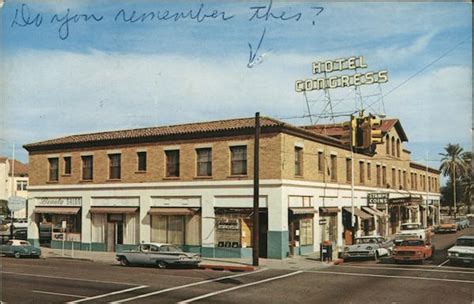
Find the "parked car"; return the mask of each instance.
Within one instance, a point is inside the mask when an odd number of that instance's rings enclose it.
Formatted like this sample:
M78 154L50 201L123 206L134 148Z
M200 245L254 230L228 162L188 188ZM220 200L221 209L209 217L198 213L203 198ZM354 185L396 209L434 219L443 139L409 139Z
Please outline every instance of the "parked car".
M20 229L22 228L27 229L28 225L28 223L27 219L15 219L13 225L14 229Z
M125 251L117 254L116 258L123 266L134 265L155 265L162 269L167 267L170 265L196 265L201 262L201 258L199 254L182 252L182 250L175 246L170 244L152 243L142 243L134 250Z
M12 256L16 258L25 257L34 257L39 258L41 255L41 249L33 246L27 241L23 240L19 240L13 239L15 240L10 240L5 244L0 246L0 253L8 256Z
M396 263L401 262L418 262L422 264L426 259L431 259L435 250L433 245L427 241L416 238L410 238L402 241L400 245L394 248L392 257Z
M414 234L417 238L421 239L426 240L429 235L432 231L430 229L426 229L422 227L421 223L404 223L402 224L401 225L399 235L408 235L413 236Z
M456 233L459 229L458 224L454 219L448 218L446 219L442 219L440 224L437 230L438 233L447 232L452 232Z
M363 236L355 239L355 244L351 245L345 247L341 257L346 260L357 258L372 258L377 259L382 256L390 256L392 250L394 245L392 241L386 239L380 236Z
M460 236L456 241L455 245L448 250L448 258L450 262L454 264L459 263L474 265L474 236Z
M470 224L470 220L466 217L465 216L461 217L458 217L456 220L456 221L458 225L459 230L463 230L464 229L469 228Z

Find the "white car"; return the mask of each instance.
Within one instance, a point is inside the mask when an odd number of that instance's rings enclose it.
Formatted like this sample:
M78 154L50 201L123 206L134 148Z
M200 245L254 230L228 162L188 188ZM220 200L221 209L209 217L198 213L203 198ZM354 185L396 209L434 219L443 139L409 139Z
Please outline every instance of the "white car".
M28 223L27 219L17 219L19 220L15 220L13 224L14 229L28 228Z
M448 258L451 263L458 263L469 264L474 265L474 236L460 236L456 241L455 246L451 247L448 251Z
M342 254L342 259L347 260L357 258L372 258L377 259L382 256L390 256L394 246L393 242L386 239L380 236L366 236L362 237L355 238L355 244L344 247L344 250Z
M415 236L415 237L426 241L429 233L428 230L423 228L421 224L422 223L402 223L401 226L400 230L399 235L403 237L405 235Z

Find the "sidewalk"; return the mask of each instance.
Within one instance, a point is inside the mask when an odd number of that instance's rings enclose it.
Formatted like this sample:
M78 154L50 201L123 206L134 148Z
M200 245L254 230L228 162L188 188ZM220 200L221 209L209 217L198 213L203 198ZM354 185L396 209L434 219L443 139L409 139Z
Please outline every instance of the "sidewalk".
M328 263L319 261L319 254L315 253L307 256L296 256L292 258L288 258L283 260L265 259L261 258L259 261L259 268L290 270L313 270L324 269L334 264L332 262ZM116 253L112 252L81 251L77 250L71 251L70 249L62 251L62 249L53 249L45 247L41 247L42 253L42 257L47 259L52 258L58 258L83 260L111 264L119 264L115 259ZM202 261L199 265L200 268L218 270L245 271L250 271L256 269L252 265L252 258L202 258Z

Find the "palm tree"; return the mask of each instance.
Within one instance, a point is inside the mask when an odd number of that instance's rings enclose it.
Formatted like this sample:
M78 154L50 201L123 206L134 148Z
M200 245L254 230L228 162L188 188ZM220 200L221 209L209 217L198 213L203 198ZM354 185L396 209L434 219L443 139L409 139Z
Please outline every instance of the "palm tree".
M451 180L453 184L453 200L454 204L455 216L457 212L456 199L456 180L462 176L466 174L466 165L465 161L462 156L463 154L463 148L460 147L459 144L449 144L444 148L447 153L438 153L442 156L440 170L444 176L450 176Z
M467 212L471 214L471 206L473 197L473 193L474 189L472 186L472 177L473 173L472 166L472 153L469 151L465 151L462 155L463 160L466 166L466 171L464 175L463 175L461 179L462 189L462 194L465 201L468 209Z

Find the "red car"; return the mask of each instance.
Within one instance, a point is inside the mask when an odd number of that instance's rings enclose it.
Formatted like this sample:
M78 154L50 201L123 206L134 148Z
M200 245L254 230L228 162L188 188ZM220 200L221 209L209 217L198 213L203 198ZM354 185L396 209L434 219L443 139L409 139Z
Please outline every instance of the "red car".
M410 238L402 241L399 246L395 247L392 257L396 263L401 262L407 262L411 261L416 262L423 264L424 260L433 258L434 248L432 244L421 239L414 238Z

